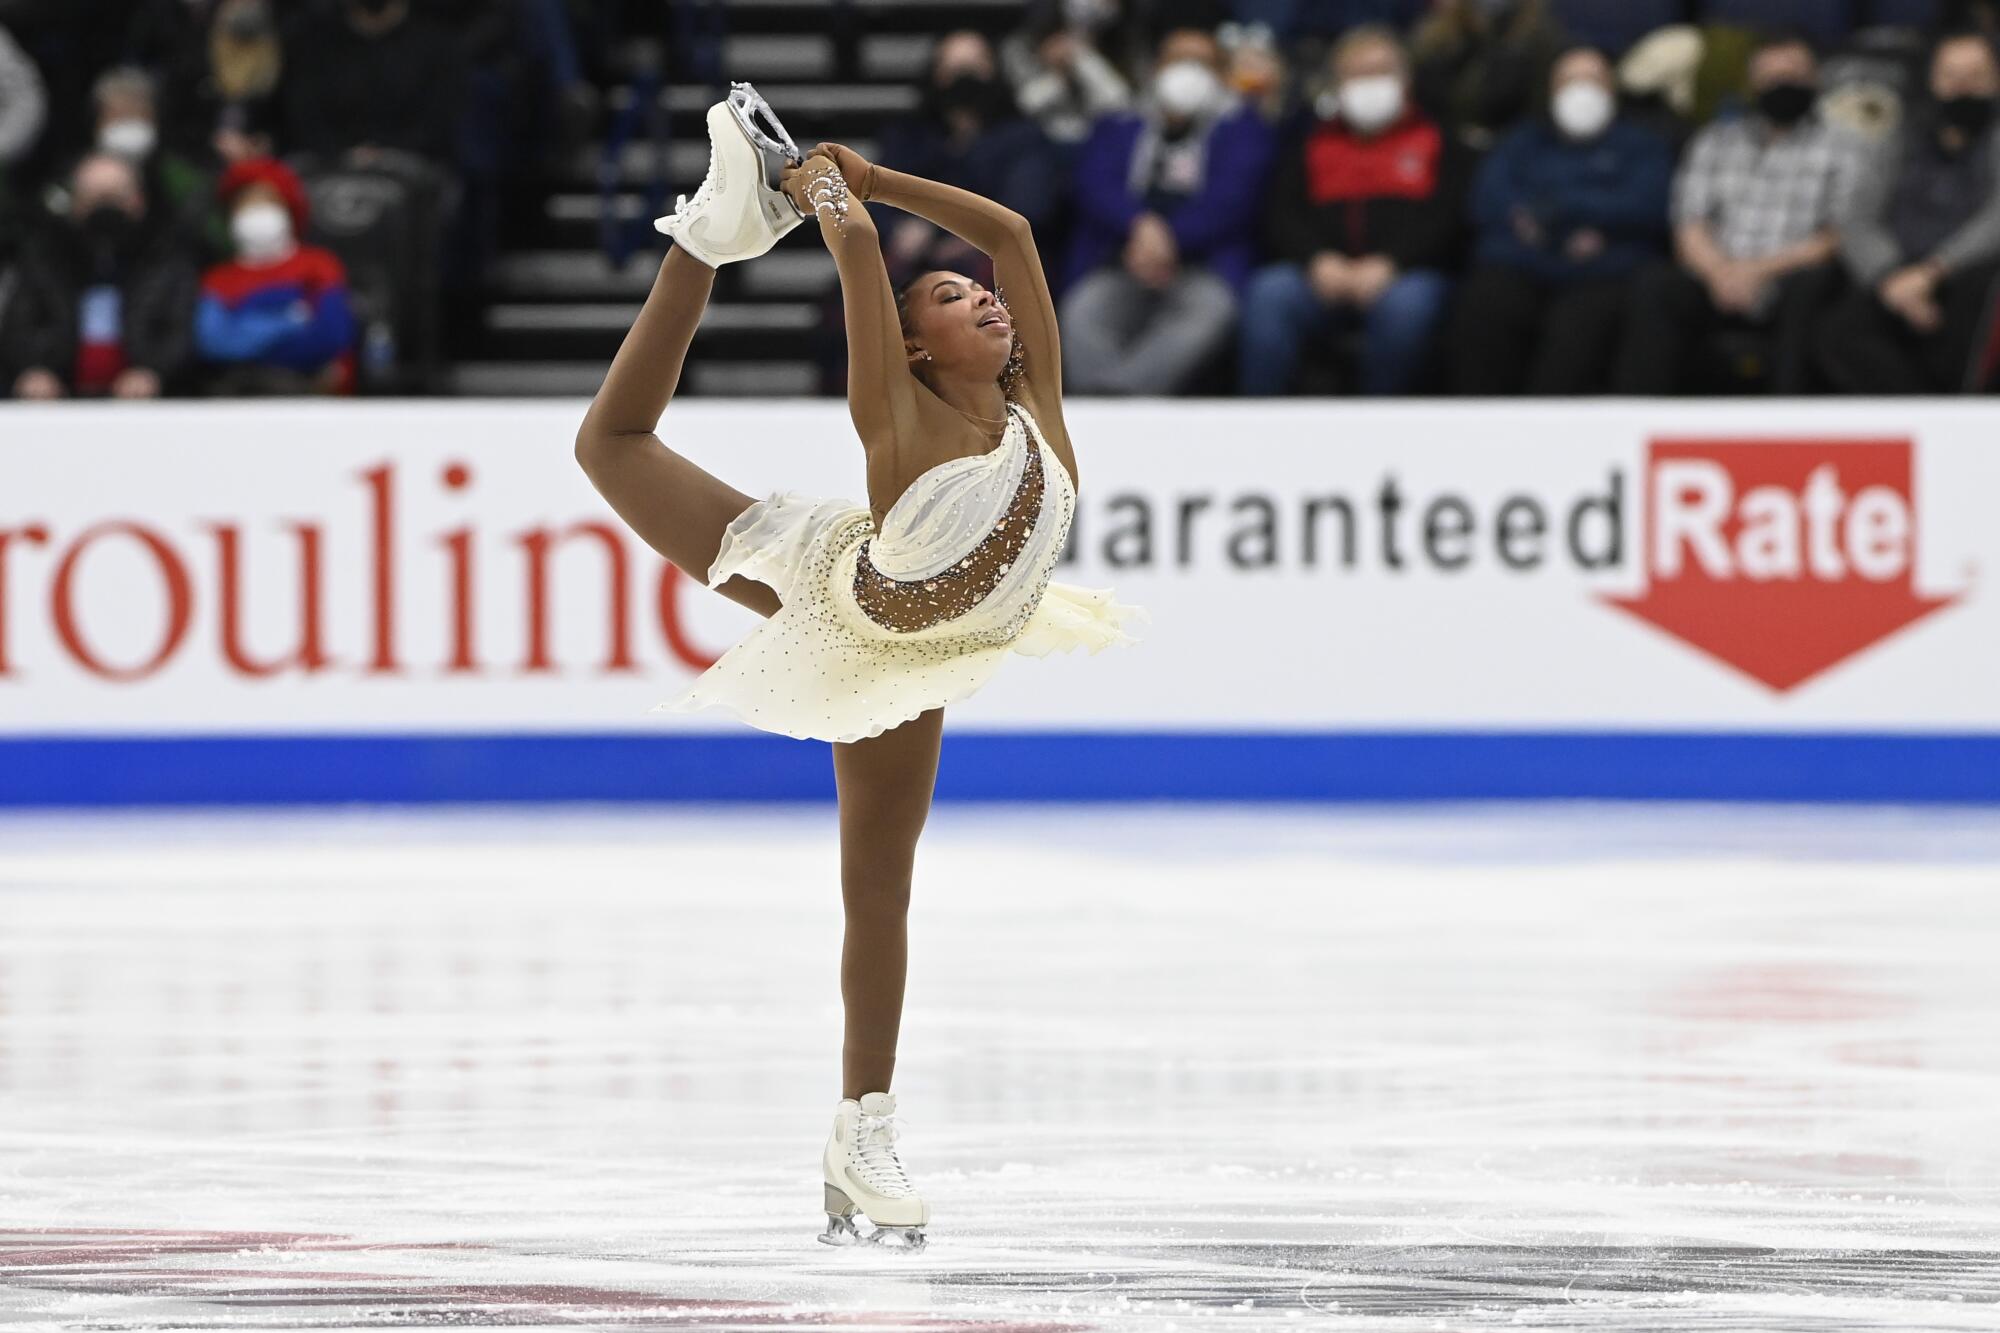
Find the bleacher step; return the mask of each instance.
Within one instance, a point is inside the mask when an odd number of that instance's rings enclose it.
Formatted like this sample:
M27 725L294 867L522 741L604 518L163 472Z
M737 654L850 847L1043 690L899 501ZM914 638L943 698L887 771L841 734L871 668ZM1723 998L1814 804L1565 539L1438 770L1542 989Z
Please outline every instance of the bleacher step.
M466 362L452 369L447 376L447 391L460 396L592 398L602 384L609 362L597 360L581 361L510 360ZM766 360L758 361L694 361L685 370L681 391L700 396L735 396L760 398L812 395L818 391L819 371L809 362L801 360Z
M563 333L621 331L630 328L641 308L640 302L597 302L533 303L503 302L488 307L486 325L494 333L529 332ZM816 327L821 319L818 307L807 302L714 303L706 307L699 327L702 331L747 332L796 332Z

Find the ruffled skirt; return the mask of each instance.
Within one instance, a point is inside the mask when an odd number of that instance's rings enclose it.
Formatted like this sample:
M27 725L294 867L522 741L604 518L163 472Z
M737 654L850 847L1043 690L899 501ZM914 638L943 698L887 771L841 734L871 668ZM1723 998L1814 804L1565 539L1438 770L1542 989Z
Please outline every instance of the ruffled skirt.
M1147 619L1144 609L1113 601L1113 591L1047 581L1032 612L1016 630L1020 607L1003 592L944 626L908 634L888 630L867 619L853 599L851 584L858 547L874 530L869 511L848 501L780 492L749 506L728 526L706 580L711 589L738 575L772 586L784 604L678 695L654 710L680 712L720 706L754 727L798 738L848 742L875 736L931 710L965 699L982 687L1011 652L1035 656L1136 642L1126 627Z

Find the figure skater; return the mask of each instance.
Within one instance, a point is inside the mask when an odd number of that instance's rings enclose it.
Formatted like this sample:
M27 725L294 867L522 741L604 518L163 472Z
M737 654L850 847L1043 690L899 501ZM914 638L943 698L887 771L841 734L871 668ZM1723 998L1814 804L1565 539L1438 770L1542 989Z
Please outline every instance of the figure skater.
M1060 406L1060 355L1055 313L1030 227L1020 215L972 193L883 168L834 143L801 155L754 89L740 83L706 117L713 155L706 180L655 226L674 241L576 436L577 459L610 506L655 550L720 593L768 617L663 710L720 705L761 730L833 742L844 902L842 1094L823 1155L827 1242L922 1245L930 1212L897 1155L893 1072L905 986L907 913L916 845L934 793L944 707L979 690L1007 656L1131 642L1124 625L1144 612L1112 601L1111 591L1050 582L1073 517L1078 472ZM756 502L665 446L654 432L673 393L719 265L758 257L810 215L838 266L849 354L849 411L864 450L868 506L780 491ZM928 272L893 292L872 219L861 203L872 198L944 226L993 258L997 284L1016 304L958 273Z

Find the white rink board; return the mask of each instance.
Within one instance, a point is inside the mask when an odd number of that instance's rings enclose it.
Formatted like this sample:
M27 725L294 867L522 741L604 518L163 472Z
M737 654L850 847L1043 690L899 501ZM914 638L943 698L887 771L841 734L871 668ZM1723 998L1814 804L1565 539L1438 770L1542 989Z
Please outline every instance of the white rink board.
M1083 475L1072 561L1057 576L1147 607L1144 645L1085 657L1014 661L985 693L953 710L957 728L1301 731L1455 729L1982 732L2000 730L2000 616L1984 593L1985 571L2000 567L2000 440L1987 402L1867 402L1358 405L1326 400L1269 405L1229 402L1073 403L1068 415ZM570 453L581 402L432 401L340 404L7 405L0 420L0 735L416 731L741 731L727 718L649 713L753 622L749 614L682 577L674 617L657 607L663 562L619 526ZM1650 446L1673 438L1715 443L1719 452L1790 440L1842 490L1825 515L1801 486L1797 522L1782 541L1766 495L1760 577L1733 567L1723 580L1777 587L1781 599L1723 632L1750 645L1799 638L1792 590L1851 635L1845 599L1871 582L1953 602L1779 688L1611 605L1714 553L1697 533L1664 556L1650 541ZM779 489L861 497L862 455L840 402L677 402L662 437L754 498ZM546 667L530 670L530 560L521 537L586 521L617 525L626 557L629 667L606 671L613 579L596 537L567 538L548 557ZM294 523L313 526L321 542L321 667L250 674L225 653L219 529L240 533L238 653L251 664L287 657L299 643L303 598ZM1848 447L1908 458L1908 496L1858 506ZM1353 509L1351 564L1336 509L1318 509L1318 564L1304 557L1305 502L1332 495ZM1511 497L1540 508L1543 532L1516 506L1512 570L1500 559L1497 517ZM388 612L380 611L376 508L389 495ZM1566 554L1566 516L1588 499L1581 539L1596 568ZM468 550L470 598L455 598L451 538ZM1259 496L1273 506L1276 556L1262 564ZM1434 551L1464 567L1444 568L1427 552L1423 522L1444 498ZM470 631L464 663L451 667L462 601ZM1392 480L1402 508L1385 517L1381 489ZM1608 496L1620 486L1615 551ZM1135 529L1150 514L1150 553Z

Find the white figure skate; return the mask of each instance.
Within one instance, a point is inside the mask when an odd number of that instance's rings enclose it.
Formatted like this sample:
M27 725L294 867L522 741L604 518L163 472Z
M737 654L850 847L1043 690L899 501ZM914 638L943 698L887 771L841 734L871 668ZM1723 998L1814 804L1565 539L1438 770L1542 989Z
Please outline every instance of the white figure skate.
M858 1100L846 1099L839 1104L823 1157L825 1206L829 1221L819 1240L832 1245L872 1244L917 1251L925 1246L924 1228L929 1218L929 1206L915 1191L894 1148L897 1132L894 1094L871 1091ZM866 1216L873 1229L863 1233L854 1221L857 1211Z
M782 170L800 164L804 158L762 97L747 83L734 83L727 99L712 106L705 117L712 151L707 175L693 196L677 196L675 212L656 220L654 227L711 268L760 256L803 220L803 215L780 188Z

